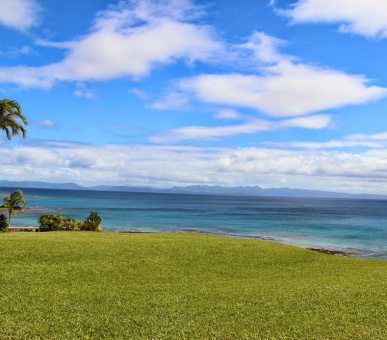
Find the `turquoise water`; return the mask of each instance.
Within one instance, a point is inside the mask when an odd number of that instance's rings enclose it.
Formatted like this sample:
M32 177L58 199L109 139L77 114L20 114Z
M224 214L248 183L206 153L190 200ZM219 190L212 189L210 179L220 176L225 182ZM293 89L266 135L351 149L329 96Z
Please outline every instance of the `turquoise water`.
M85 219L91 211L96 211L103 218L102 225L105 231L151 231L155 232L176 231L185 231L209 233L230 236L268 239L304 247L322 247L333 249L355 251L359 257L387 258L387 200L330 199L258 197L164 194L90 191L35 189L22 189L30 208L25 215L20 214L11 220L13 226L37 225L39 215L46 212L57 212L75 219ZM1 193L9 194L13 189L0 188Z

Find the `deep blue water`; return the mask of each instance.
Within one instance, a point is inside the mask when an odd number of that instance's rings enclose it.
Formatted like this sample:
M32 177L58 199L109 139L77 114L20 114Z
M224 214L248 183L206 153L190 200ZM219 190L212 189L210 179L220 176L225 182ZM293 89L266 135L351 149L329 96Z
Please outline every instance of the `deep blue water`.
M13 226L37 225L39 215L46 212L57 212L75 219L85 219L91 211L96 211L103 218L102 225L105 231L192 231L241 237L264 238L305 247L323 247L332 249L356 251L359 256L387 259L387 200L379 200L297 198L224 196L114 192L38 189L22 189L30 208L25 215L20 214L11 220ZM13 189L0 187L0 193L9 194Z

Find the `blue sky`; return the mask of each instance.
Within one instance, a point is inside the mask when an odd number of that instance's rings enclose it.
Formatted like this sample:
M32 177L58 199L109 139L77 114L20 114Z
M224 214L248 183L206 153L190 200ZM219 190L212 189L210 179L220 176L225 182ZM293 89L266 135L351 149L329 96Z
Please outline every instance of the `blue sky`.
M354 1L348 0L241 1L225 0L206 1L172 0L154 1L72 0L0 0L0 98L18 99L29 121L27 138L15 137L10 141L0 134L1 180L39 180L53 182L74 182L88 186L102 184L168 187L199 184L233 186L287 187L361 193L387 193L387 69L384 64L387 48L387 3L383 0Z

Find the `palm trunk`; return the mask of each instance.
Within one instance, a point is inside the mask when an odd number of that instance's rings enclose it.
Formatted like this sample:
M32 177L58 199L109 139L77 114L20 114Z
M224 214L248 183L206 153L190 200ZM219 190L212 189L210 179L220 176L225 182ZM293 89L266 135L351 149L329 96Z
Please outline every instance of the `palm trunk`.
M10 229L10 224L11 216L11 212L9 212L8 226L8 229Z

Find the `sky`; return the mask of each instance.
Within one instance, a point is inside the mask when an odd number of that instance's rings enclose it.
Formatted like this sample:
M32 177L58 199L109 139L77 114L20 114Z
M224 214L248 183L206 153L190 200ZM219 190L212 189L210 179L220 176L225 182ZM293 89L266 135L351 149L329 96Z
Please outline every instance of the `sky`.
M26 139L16 135L10 142L0 130L0 180L26 180L59 183L72 182L87 186L100 185L118 185L162 187L200 185L283 187L356 193L387 194L387 43L387 2L383 0L204 0L0 0L0 99L17 99L29 121Z

